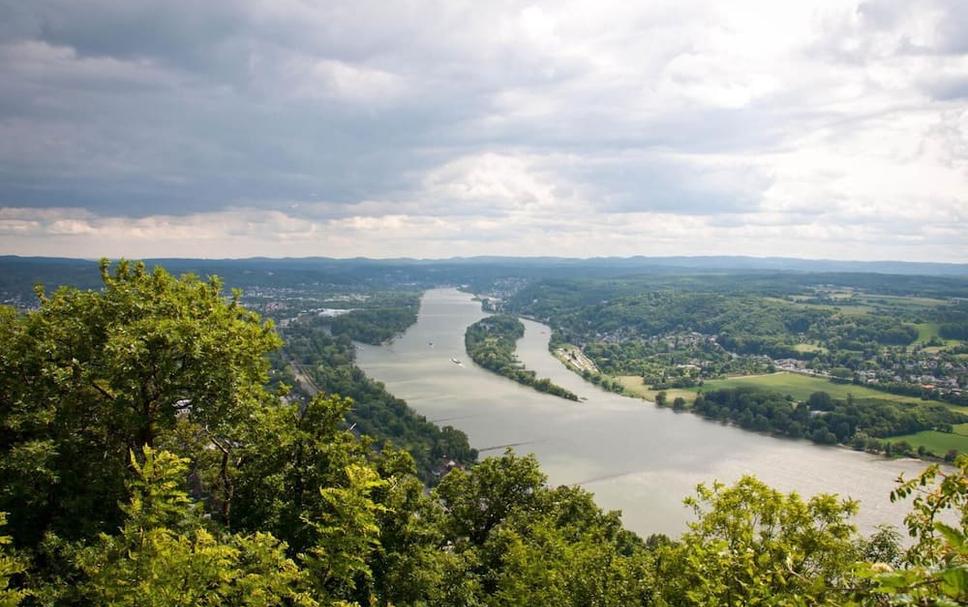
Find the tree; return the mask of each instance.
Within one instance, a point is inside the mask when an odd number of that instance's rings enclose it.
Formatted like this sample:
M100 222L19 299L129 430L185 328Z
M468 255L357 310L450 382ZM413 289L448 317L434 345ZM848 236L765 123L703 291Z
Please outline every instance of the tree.
M9 549L12 539L8 536L0 535L0 607L16 607L26 596L26 592L20 589L10 588L10 582L12 577L23 573L26 568L24 562L14 556ZM0 529L6 525L6 514L0 511Z
M447 521L448 535L460 541L468 541L475 545L483 544L491 530L506 518L512 511L537 507L536 493L544 486L546 479L533 455L518 457L509 449L502 458L487 458L468 472L460 469L452 470L434 490L434 495L450 514Z
M883 564L893 567L900 567L903 563L903 551L900 544L901 535L897 529L890 525L883 524L878 526L871 536L860 541L858 548L864 561Z
M891 494L891 501L913 497L912 510L905 519L908 533L916 541L908 550L905 556L907 567L895 568L888 564L874 564L867 567L864 573L876 583L874 591L888 596L891 605L951 605L968 603L968 456L961 455L955 460L955 471L945 472L937 465L932 465L916 478L909 480L899 479L899 485ZM955 524L944 522L949 511Z
M94 604L125 606L173 607L203 605L264 606L287 604L309 607L318 604L306 591L306 574L285 554L286 546L268 534L258 533L248 536L222 535L204 528L192 502L180 488L187 469L187 461L165 451L157 452L145 446L140 457L131 456L134 478L130 481L131 499L121 508L127 517L119 535L102 534L96 542L81 551L77 558L78 567L88 578L81 588L81 594Z
M807 402L811 410L822 411L832 411L834 408L833 400L827 392L819 391L811 394Z
M204 282L190 275L176 279L159 267L150 273L143 264L118 263L113 273L106 259L101 262L102 291L84 291L64 286L49 296L39 290L40 308L24 315L0 313L0 343L3 359L0 374L0 454L3 481L0 487L0 510L8 510L18 543L34 544L48 530L71 538L88 537L119 526L122 513L113 505L123 500L130 453L140 454L174 428L178 419L188 420L223 454L222 467L227 469L237 431L246 425L254 411L270 400L263 387L268 377L267 352L281 344L271 325L240 305L238 292L227 301L217 277ZM227 503L231 490L223 473L220 500Z
M533 513L517 513L495 530L482 551L482 561L488 565L485 588L493 599L488 603L501 606L540 605L623 607L649 604L654 586L649 557L641 541L624 531L616 513L604 514L593 503L590 494L580 489L562 487L540 494L542 505Z
M662 589L664 600L671 605L704 605L791 604L842 605L849 596L851 572L855 558L855 549L852 542L855 529L850 520L858 505L850 500L841 501L831 495L818 495L804 502L796 493L782 494L747 475L730 488L716 482L713 486L699 485L696 496L685 500L697 517L677 545L660 550L657 578L670 580Z
M345 487L326 487L318 489L328 508L320 520L313 523L318 540L303 559L313 579L314 584L324 596L342 597L352 592L359 578L368 580L373 577L368 562L371 555L379 546L379 528L376 516L386 508L371 499L371 494L386 483L373 468L361 465L350 465L345 468Z

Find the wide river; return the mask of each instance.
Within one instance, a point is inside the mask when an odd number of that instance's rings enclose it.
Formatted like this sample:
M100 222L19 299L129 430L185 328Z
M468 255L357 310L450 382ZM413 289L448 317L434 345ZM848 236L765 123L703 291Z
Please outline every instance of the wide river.
M775 438L704 420L698 416L658 408L646 401L611 394L583 381L548 352L549 328L525 319L526 335L517 343L517 355L527 367L588 400L576 403L535 391L473 365L465 353L463 340L466 327L487 315L471 297L454 289L434 289L424 295L418 321L401 337L384 347L358 345L358 364L368 375L385 383L389 391L407 401L415 410L441 425L451 425L464 431L483 457L500 453L505 445L514 445L518 453L535 453L552 484L578 484L592 492L601 507L621 510L626 526L644 536L657 532L678 536L691 516L681 501L699 482L731 482L744 474L753 474L774 487L808 496L822 491L852 497L862 503L857 523L864 532L885 521L900 526L908 504L891 504L888 496L899 472L909 477L925 466L914 460L889 460L840 448L816 446L806 441ZM451 357L464 361L461 367L451 362Z

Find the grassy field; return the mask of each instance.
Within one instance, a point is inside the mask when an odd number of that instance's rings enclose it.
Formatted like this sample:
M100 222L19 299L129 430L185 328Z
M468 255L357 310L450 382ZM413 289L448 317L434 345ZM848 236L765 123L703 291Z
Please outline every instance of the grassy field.
M807 399L813 392L823 391L838 399L845 399L849 393L858 399L870 398L900 402L921 402L919 398L891 394L859 385L835 383L823 378L787 372L779 372L774 374L755 376L747 376L707 381L702 388L703 391L744 386L755 386L773 390L790 395L799 400ZM699 391L698 387L690 391Z
M925 344L934 338L939 338L944 343L944 347L948 347L960 344L960 340L941 339L939 333L940 327L938 323L920 323L912 325L918 330L918 337L915 343ZM935 346L926 348L925 349L926 352L935 352L940 351L942 347Z
M930 308L945 305L949 301L942 299L923 297L888 295L865 293L857 297L858 301L869 302L873 304L884 304L898 306L924 308Z
M649 400L653 402L658 391L649 389L643 382L642 377L638 376L616 376L614 379L620 382L628 395L636 396ZM690 403L694 401L696 393L687 390L671 389L665 391L670 402L678 396L682 396Z
M953 427L953 433L946 433L934 431L924 431L909 435L894 437L890 440L894 442L905 441L916 449L922 446L937 456L942 457L951 449L957 450L961 453L968 453L968 424L960 424Z
M765 298L768 300L794 306L802 309L823 310L831 311L839 314L843 316L861 316L875 311L875 307L867 305L852 304L822 303L809 303L798 301L795 296L793 302L783 298Z
M774 374L738 377L708 381L700 388L678 389L666 390L669 400L673 399L677 396L684 396L690 403L695 397L695 393L701 390L706 392L718 389L745 386L754 386L777 391L784 394L788 394L799 400L804 400L814 392L823 391L838 399L844 399L851 393L855 399L877 399L898 402L921 403L918 398L892 394L857 385L835 383L823 378L787 372L779 372ZM630 393L652 400L657 392L644 385L640 376L620 376L616 377Z
M939 336L939 323L921 323L913 325L918 331L918 336L917 340L921 342L925 342L929 341L933 338Z

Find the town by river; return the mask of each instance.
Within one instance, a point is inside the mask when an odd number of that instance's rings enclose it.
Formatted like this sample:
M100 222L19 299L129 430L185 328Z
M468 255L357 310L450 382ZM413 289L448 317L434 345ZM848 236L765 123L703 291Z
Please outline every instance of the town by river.
M890 504L889 494L900 472L910 477L925 466L916 460L890 460L837 447L823 447L801 440L783 439L749 432L691 415L658 408L646 401L616 395L597 388L569 370L548 352L549 328L525 319L526 332L517 345L517 355L526 367L587 399L577 403L534 391L474 365L463 350L465 327L486 316L472 296L454 289L434 289L424 295L417 324L385 347L358 345L358 364L368 375L386 384L387 389L433 422L462 429L483 457L499 454L507 447L537 456L551 484L577 484L594 493L597 504L607 509L621 509L626 526L643 536L660 532L676 537L684 528L691 515L681 499L693 493L697 483L717 480L730 483L744 474L753 474L774 487L808 496L821 492L834 493L860 501L859 527L866 533L882 522L901 526L908 504Z

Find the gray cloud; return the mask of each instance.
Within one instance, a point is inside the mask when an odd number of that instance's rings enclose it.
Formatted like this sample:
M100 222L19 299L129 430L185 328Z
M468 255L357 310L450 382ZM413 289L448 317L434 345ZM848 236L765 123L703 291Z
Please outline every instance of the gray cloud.
M260 242L291 242L295 254L329 253L338 233L355 234L361 251L381 251L365 239L390 240L416 247L429 240L473 247L525 238L564 250L576 233L614 235L615 252L642 253L616 234L615 224L662 223L671 232L706 229L732 246L749 249L748 235L777 225L796 226L801 234L859 238L858 221L909 227L926 240L965 222L968 125L965 97L968 8L955 0L842 2L822 0L793 7L751 0L726 7L704 0L658 3L541 3L221 1L0 0L0 209L7 209L5 253L39 249L45 235L98 246L91 234L123 234L124 225L152 238L193 233L208 219L226 225L224 236L206 231L205 239L264 254ZM116 246L139 250L144 241L119 237Z

